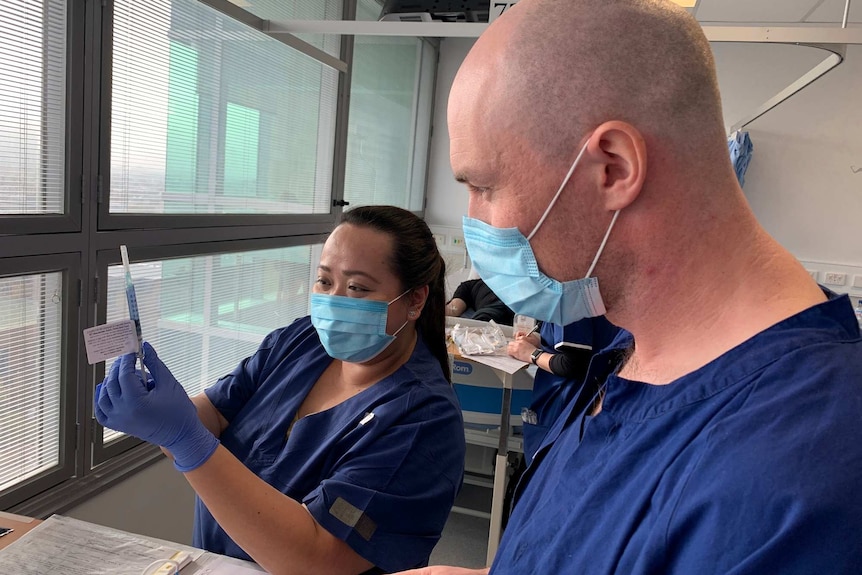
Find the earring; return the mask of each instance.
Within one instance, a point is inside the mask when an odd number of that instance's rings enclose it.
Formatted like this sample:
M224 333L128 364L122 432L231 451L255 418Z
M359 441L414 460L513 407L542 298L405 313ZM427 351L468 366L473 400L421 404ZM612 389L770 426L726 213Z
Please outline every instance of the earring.
M411 318L415 318L417 313L415 310L410 310L408 314L409 317Z

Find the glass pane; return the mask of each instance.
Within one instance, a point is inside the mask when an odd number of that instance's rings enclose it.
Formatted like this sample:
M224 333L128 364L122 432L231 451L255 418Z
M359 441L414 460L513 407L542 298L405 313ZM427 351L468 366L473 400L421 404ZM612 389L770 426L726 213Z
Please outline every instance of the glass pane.
M299 246L270 250L195 257L131 264L131 270L137 297L144 339L152 344L163 361L191 395L198 393L234 368L242 359L252 354L267 333L307 314L310 288L316 276L316 246ZM107 322L128 318L122 265L108 267L108 285ZM122 435L106 429L104 441L109 441Z
M0 214L64 214L64 170L66 42L66 0L5 0L0 3Z
M360 0L357 2L356 13L356 21L377 21L381 15L383 3L376 0Z
M427 175L428 158L430 143L435 83L437 71L437 49L427 41L421 41L421 47L422 53L416 116L416 126L414 138L414 159L411 172L410 197L407 208L414 211L424 210L424 204Z
M112 84L110 211L116 213L200 214L275 213L307 214L329 212L333 158L338 72L289 47L193 0L119 0L115 3Z
M0 277L0 491L23 481L59 464L61 353L62 272L12 277Z
M356 36L355 41L349 122L344 198L353 205L390 204L406 208L409 204L411 174L414 152L414 141L421 42L415 38Z
M278 21L293 20L342 20L343 0L293 0L289 1L281 0L229 0L232 2L264 20ZM296 36L333 56L340 57L340 36L312 34L296 34Z

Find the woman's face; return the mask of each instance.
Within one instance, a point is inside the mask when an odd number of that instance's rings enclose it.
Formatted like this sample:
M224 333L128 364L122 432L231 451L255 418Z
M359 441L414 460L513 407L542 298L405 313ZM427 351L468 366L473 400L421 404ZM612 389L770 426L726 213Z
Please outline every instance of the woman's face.
M402 294L404 289L399 278L394 274L389 265L393 250L392 241L389 235L367 227L361 227L348 224L340 224L331 234L325 243L322 252L313 291L317 293L375 300L390 302ZM410 298L406 295L389 306L387 325L387 333L393 334L407 321L410 302Z

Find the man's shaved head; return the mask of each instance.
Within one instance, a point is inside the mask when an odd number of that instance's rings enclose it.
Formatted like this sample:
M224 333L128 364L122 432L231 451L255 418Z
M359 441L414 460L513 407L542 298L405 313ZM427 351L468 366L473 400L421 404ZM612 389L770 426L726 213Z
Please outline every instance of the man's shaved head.
M710 47L698 23L682 9L667 0L523 0L495 24L506 39L489 37L478 41L496 44L491 50L477 50L473 58L486 58L493 49L499 72L491 101L484 110L494 118L490 125L507 133L520 133L535 150L549 160L571 161L580 138L604 121L623 120L638 128L648 140L657 137L683 152L701 147L696 144L710 141L712 156L725 140L718 87Z

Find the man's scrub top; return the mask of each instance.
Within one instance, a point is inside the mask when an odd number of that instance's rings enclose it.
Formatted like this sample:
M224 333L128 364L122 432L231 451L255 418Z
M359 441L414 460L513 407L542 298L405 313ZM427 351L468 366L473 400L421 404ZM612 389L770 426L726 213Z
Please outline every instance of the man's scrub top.
M540 368L536 372L532 391L530 408L535 414L535 424L525 421L523 427L524 455L528 464L551 426L569 402L580 390L586 370L586 359L582 375L573 379L546 371ZM611 344L621 329L612 324L603 316L592 318L586 318L562 327L545 321L540 328L541 347L545 352L553 354L560 353L554 346L561 342L585 345L593 347L593 352L597 352Z
M439 364L419 336L412 358L395 373L332 408L294 420L298 408L332 359L327 355L308 317L268 334L256 353L204 392L229 423L219 441L261 479L306 506L318 523L380 569L393 572L425 565L442 530L462 481L465 458L465 441L460 407L451 385L445 379ZM194 546L246 560L251 558L225 533L199 499L196 503Z
M831 299L772 326L703 367L666 385L649 385L615 376L631 336L627 334L593 358L586 383L607 381L600 414L587 418L568 407L552 427L518 487L515 506L491 571L492 575L557 574L766 574L862 574L862 338L847 297L829 294Z

